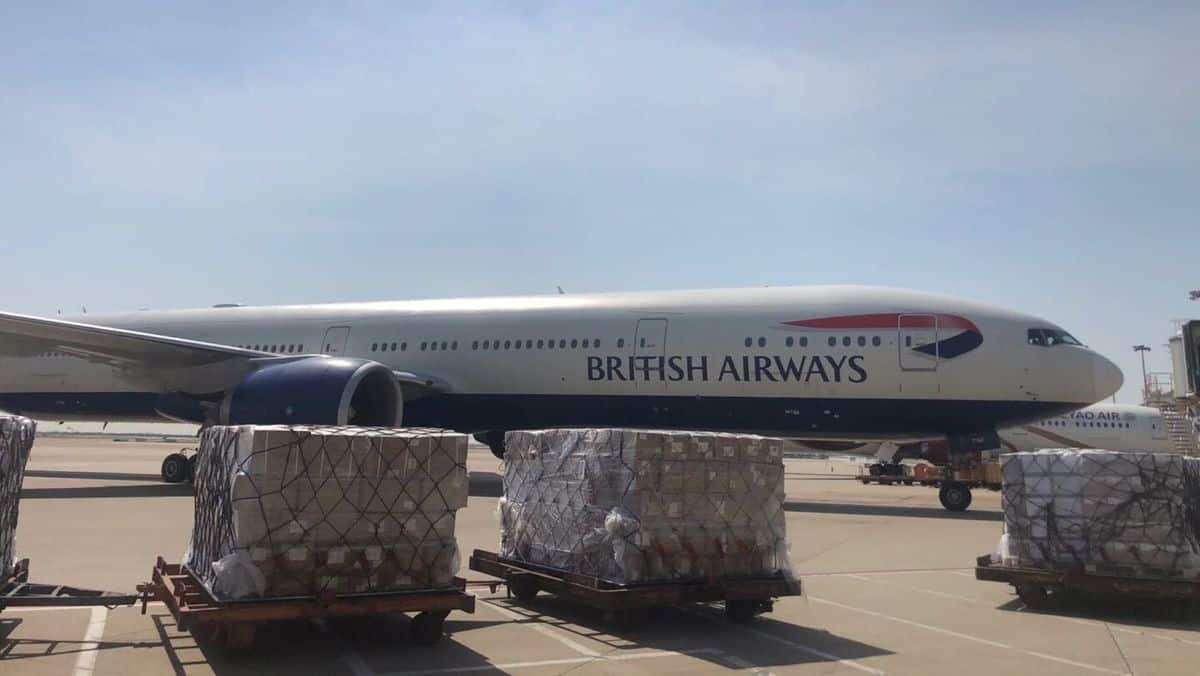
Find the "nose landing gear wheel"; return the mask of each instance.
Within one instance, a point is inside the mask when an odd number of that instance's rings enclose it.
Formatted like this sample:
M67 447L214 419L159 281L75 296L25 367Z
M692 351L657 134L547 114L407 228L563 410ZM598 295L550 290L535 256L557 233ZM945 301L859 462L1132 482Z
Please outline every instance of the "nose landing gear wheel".
M183 481L188 477L189 465L188 459L182 454L178 453L174 453L167 456L163 461L161 468L161 475L164 482L171 483L179 483Z
M957 512L965 511L970 505L972 500L972 496L970 488L963 484L955 482L949 482L942 485L939 492L939 499L944 508L950 511Z

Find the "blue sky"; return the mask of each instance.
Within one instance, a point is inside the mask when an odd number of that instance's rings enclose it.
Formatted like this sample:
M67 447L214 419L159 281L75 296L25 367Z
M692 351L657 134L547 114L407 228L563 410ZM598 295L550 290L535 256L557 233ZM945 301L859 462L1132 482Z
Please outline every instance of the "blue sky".
M0 308L32 313L178 307L237 301L259 304L540 292L834 283L886 284L952 293L1044 315L1118 361L1128 377L1121 401L1136 400L1141 369L1130 345L1152 344L1152 368L1163 368L1170 319L1200 316L1186 291L1200 287L1200 77L1200 8L1193 4L907 3L566 3L357 3L333 9L296 3L163 8L160 3L0 4L0 228L5 246Z

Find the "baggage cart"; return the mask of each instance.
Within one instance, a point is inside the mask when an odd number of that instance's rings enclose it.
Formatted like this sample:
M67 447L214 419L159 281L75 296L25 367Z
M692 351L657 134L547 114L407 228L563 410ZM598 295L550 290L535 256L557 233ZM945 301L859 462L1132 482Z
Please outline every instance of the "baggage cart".
M510 596L520 601L529 601L542 591L600 610L607 619L629 624L635 623L639 611L653 607L678 606L695 603L723 602L727 618L737 622L747 622L757 615L772 610L774 598L801 594L800 581L786 579L782 574L766 577L745 577L641 583L625 585L610 583L591 576L581 575L504 558L495 553L477 549L470 558L469 569L503 579Z
M1010 583L1022 601L1032 609L1048 609L1056 607L1063 599L1072 596L1122 602L1141 601L1152 603L1156 609L1176 618L1183 618L1200 609L1200 580L1148 576L1131 570L1115 569L1107 570L1087 569L1082 566L1061 570L1006 566L993 561L991 555L977 557L975 572L976 580Z
M150 599L162 601L176 621L178 628L220 642L229 650L243 650L252 646L258 625L269 621L376 615L415 612L410 627L411 640L422 645L433 645L443 636L443 622L450 612L456 610L473 613L475 609L475 596L465 592L466 581L456 577L452 588L442 589L344 594L325 593L314 597L274 597L229 601L215 599L186 566L168 563L159 556L152 571L152 580L139 586L143 615Z
M126 605L132 605L140 598L138 593L124 593L85 589L72 586L29 582L30 559L22 559L15 564L12 572L0 581L0 610L9 607L44 607L103 606L111 608Z

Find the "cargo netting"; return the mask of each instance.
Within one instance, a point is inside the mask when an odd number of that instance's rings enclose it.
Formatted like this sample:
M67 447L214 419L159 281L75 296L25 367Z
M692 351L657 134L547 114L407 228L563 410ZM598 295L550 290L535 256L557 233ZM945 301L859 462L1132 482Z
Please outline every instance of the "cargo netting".
M783 575L791 579L785 528L782 441L754 436L695 432L664 432L617 429L516 431L507 434L502 498L499 505L502 557L622 584L731 577Z
M31 419L15 416L1 416L0 421L0 579L10 574L15 560L15 536L19 512L19 503L25 468L35 437L36 425Z
M456 511L467 504L466 436L438 430L346 427L273 426L208 427L202 435L195 475L195 517L191 543L184 562L219 599L365 593L451 587L460 562L455 535Z
M1055 449L1002 455L1002 499L1005 527L996 555L1004 565L1152 577L1196 577L1200 572L1200 460L1182 455L1088 450Z

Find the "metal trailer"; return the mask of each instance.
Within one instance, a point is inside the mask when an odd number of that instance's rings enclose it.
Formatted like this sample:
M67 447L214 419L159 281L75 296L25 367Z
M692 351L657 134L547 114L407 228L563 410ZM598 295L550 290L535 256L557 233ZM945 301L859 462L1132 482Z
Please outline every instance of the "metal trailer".
M111 608L126 605L133 605L139 598L139 594L133 593L129 594L80 588L71 586L29 582L30 559L22 559L16 563L11 573L0 581L0 610L9 607L39 607L56 606L63 607L86 606L103 606Z
M1122 602L1137 601L1151 603L1156 611L1178 619L1186 618L1200 609L1200 580L1144 576L1128 570L1095 571L1078 567L1062 570L1054 570L1006 566L993 562L990 554L976 558L975 579L1012 584L1019 598L1032 609L1053 609L1069 596Z
M788 580L781 574L768 577L740 578L720 578L711 580L643 583L624 585L609 583L595 577L570 573L504 558L495 553L477 549L470 558L469 569L503 579L510 596L522 602L531 601L540 590L600 610L607 620L629 625L636 624L641 610L654 607L677 606L695 603L724 602L726 616L736 622L747 622L758 614L771 611L775 598L801 594L800 580Z
M454 588L444 589L348 594L327 593L316 597L288 597L225 601L215 599L186 566L168 563L159 556L152 572L152 581L138 586L144 615L148 601L154 599L162 602L173 616L179 629L219 642L232 651L244 650L252 646L258 625L269 621L376 615L415 612L410 627L411 640L422 645L433 645L442 638L444 619L454 610L474 613L476 596L465 592L466 582L460 578L454 578Z

